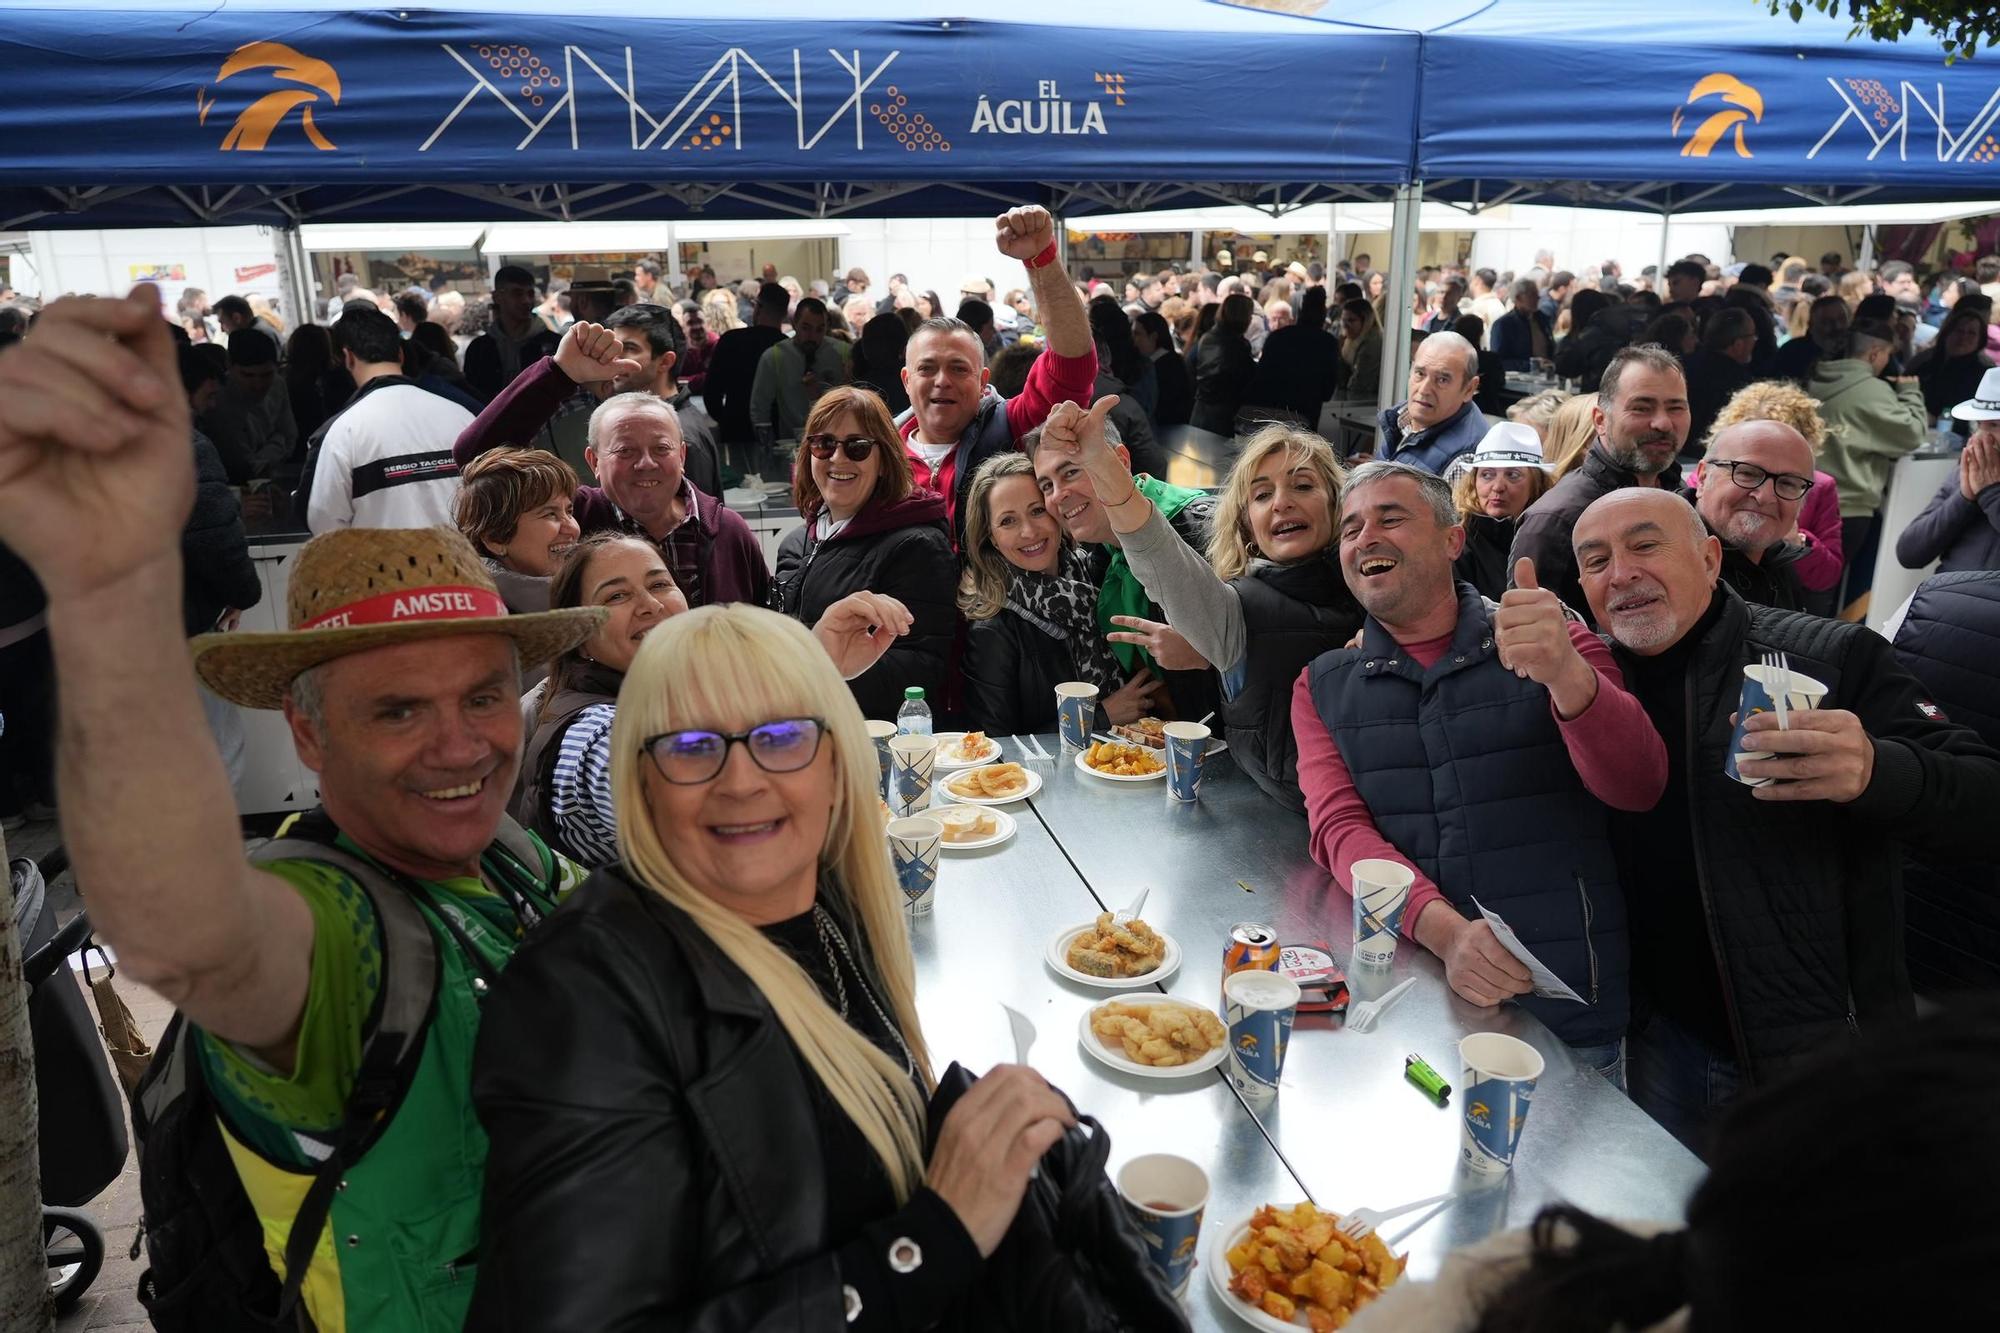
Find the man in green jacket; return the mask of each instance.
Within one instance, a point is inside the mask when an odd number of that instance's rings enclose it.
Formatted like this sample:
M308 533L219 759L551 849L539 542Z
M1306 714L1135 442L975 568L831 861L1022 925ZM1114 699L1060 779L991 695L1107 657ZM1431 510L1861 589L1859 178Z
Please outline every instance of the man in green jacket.
M1845 356L1819 361L1807 386L1828 429L1819 467L1837 480L1847 570L1840 603L1846 609L1865 597L1870 587L1880 529L1879 512L1895 461L1919 448L1927 435L1928 417L1920 386L1914 375L1890 380L1881 378L1896 345L1893 329L1883 320L1859 320L1850 327Z

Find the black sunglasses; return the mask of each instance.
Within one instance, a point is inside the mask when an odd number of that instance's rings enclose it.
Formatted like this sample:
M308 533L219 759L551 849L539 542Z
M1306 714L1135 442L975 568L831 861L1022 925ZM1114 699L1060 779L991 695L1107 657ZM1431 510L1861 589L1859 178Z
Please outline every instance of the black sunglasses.
M858 436L838 438L830 434L819 433L806 436L804 442L813 457L823 460L832 460L837 447L848 460L857 462L867 458L878 444L872 437Z
M680 730L653 736L641 742L641 750L650 755L663 780L676 785L697 785L714 780L723 770L731 747L741 741L756 764L767 773L790 773L812 764L824 736L824 723L818 718L804 717L773 720L744 732L729 733L701 730Z

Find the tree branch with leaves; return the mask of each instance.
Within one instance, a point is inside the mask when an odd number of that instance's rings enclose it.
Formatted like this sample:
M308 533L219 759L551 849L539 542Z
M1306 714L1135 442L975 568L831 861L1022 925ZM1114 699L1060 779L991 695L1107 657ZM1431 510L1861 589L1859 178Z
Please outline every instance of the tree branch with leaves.
M1973 57L1982 43L2000 35L2000 4L1966 4L1943 0L1917 0L1913 3L1886 3L1881 0L1767 0L1772 14L1788 14L1796 23L1810 10L1852 20L1851 37L1866 35L1876 41L1894 42L1921 27L1937 41L1946 54L1946 63Z

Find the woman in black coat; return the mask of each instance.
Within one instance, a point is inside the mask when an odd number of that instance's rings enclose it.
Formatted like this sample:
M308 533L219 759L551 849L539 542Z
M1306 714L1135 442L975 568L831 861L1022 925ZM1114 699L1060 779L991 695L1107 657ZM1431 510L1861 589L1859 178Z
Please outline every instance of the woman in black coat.
M1927 409L1934 419L1945 421L1956 404L1976 397L1982 376L1994 363L1985 353L1986 319L1979 309L1954 309L1943 322L1933 343L1914 358L1909 371L1919 377ZM1955 422L1953 427L1962 434L1969 433Z
M1147 714L1164 695L1164 685L1143 666L1128 680L1096 621L1098 582L1090 577L1087 557L1066 539L1038 489L1029 456L1011 452L988 459L975 474L966 503L965 567L957 603L968 624L964 661L965 709L972 727L1000 734L1047 733L1057 729L1056 684L1086 680L1099 686L1100 709L1112 723L1125 724Z
M816 623L829 606L852 593L865 590L898 599L913 617L913 626L874 666L848 683L865 717L894 720L908 686L922 687L935 719L943 710L948 661L955 627L954 594L956 572L943 498L915 486L907 455L883 400L871 390L849 385L829 389L814 405L805 423L794 478L794 501L805 523L782 541L771 596L771 607L810 626Z
M1466 534L1465 548L1454 563L1455 579L1473 586L1484 596L1497 602L1510 585L1509 554L1520 515L1549 489L1551 469L1543 459L1541 440L1531 425L1505 421L1495 423L1473 452L1463 455L1448 473Z
M1236 292L1222 301L1215 328L1200 339L1194 365L1196 393L1191 420L1196 427L1225 436L1234 436L1236 418L1256 373L1255 358L1246 337L1254 315L1254 305L1248 297Z
M1191 416L1194 391L1192 377L1185 359L1176 353L1171 330L1164 317L1152 310L1132 317L1134 347L1152 363L1157 385L1157 396L1152 418L1156 431L1187 424Z

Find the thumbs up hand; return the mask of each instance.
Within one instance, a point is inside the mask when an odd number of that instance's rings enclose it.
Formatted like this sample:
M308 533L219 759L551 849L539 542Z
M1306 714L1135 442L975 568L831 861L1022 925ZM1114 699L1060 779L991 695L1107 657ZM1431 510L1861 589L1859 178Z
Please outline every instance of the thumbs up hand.
M1550 689L1559 714L1566 720L1577 716L1596 698L1597 674L1582 657L1571 638L1564 607L1554 592L1540 588L1532 560L1524 557L1514 563L1514 587L1505 592L1493 617L1495 642L1501 664L1521 678L1532 680Z

